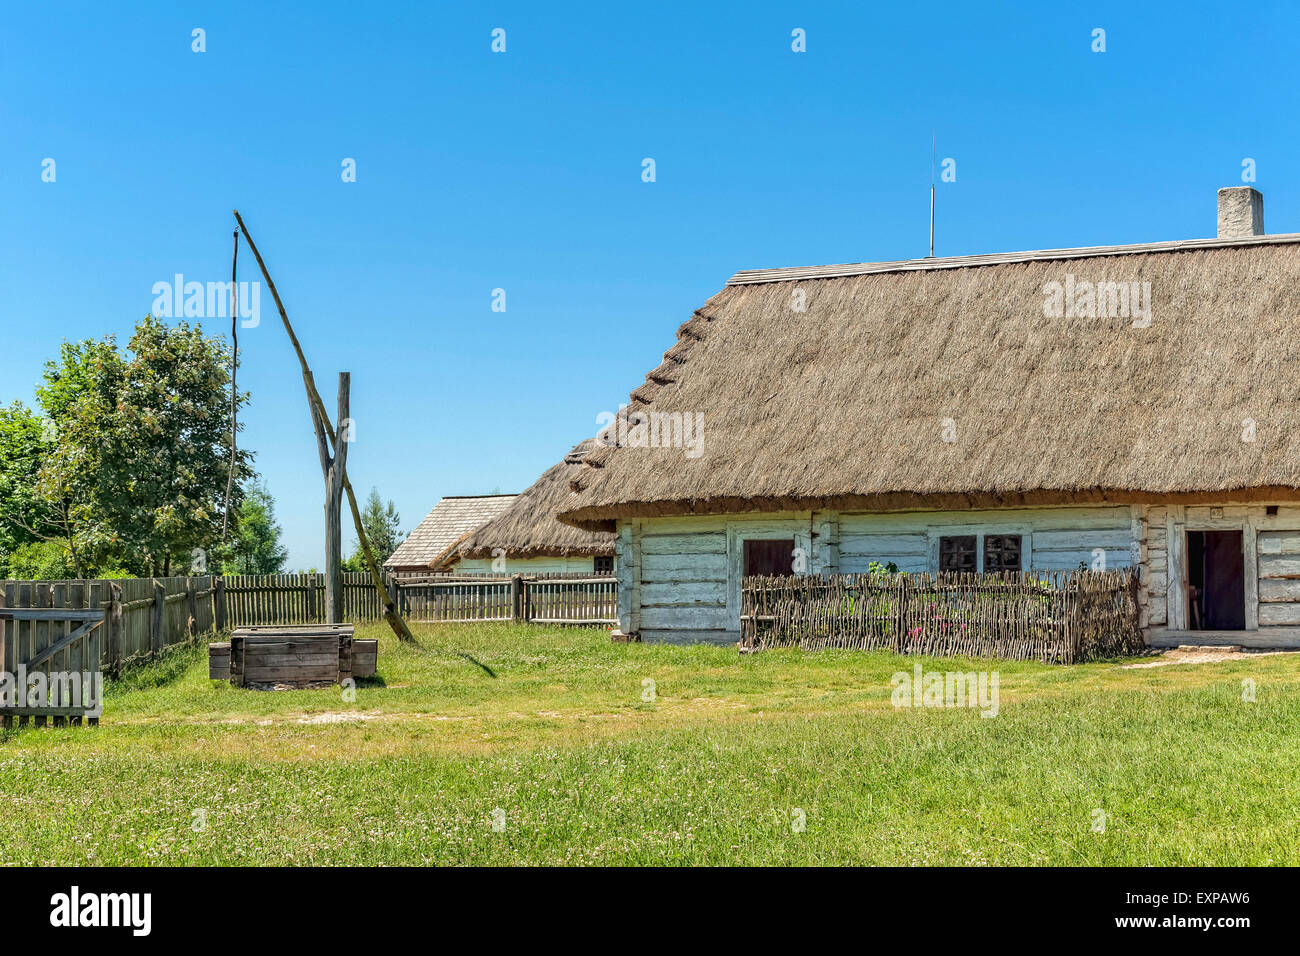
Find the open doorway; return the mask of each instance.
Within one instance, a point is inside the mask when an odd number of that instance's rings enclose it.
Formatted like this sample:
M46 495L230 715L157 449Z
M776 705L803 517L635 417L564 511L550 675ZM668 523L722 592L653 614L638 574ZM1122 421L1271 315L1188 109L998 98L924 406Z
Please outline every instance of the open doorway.
M1188 625L1194 629L1217 630L1241 630L1245 627L1244 569L1242 531L1187 531L1188 581Z

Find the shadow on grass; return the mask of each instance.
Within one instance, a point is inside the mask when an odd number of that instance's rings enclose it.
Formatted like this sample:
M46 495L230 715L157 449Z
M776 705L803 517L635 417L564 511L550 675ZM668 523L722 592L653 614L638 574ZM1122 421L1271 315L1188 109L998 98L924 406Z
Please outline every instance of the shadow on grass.
M485 672L490 677L494 679L498 676L492 669L466 652L457 652L458 656L475 665Z

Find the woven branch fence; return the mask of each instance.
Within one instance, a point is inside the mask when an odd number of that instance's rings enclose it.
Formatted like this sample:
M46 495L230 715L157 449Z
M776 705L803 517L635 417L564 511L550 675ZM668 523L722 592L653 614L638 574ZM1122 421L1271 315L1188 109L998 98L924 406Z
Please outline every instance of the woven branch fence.
M1138 575L1133 569L1101 572L886 574L806 576L753 576L742 579L741 648L755 650L773 647L887 649L906 654L955 655L1066 663L1138 653L1145 647L1139 624Z

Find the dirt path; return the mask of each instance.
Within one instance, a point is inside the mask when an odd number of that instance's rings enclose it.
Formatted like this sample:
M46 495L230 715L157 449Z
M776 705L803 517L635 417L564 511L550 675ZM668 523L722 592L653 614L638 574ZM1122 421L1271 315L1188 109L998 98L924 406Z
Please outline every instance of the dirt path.
M1256 650L1243 648L1239 645L1209 646L1182 645L1177 648L1166 650L1158 660L1122 665L1122 669L1136 669L1151 668L1179 664L1204 664L1229 660L1248 659L1258 657L1300 652L1276 650Z

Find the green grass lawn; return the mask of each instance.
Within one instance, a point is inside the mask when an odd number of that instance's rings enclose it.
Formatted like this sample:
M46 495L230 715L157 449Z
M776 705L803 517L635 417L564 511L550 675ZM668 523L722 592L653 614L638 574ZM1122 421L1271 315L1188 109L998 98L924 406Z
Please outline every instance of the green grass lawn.
M927 670L998 669L999 716L986 720L975 709L893 708L890 677L918 661L886 653L769 651L743 658L732 648L613 645L603 631L507 625L415 627L420 647L401 647L379 626L358 629L380 639L379 679L359 687L352 702L337 689L271 693L240 690L207 679L206 648L182 648L110 685L100 727L11 730L0 737L0 842L6 864L1045 864L1300 864L1300 654L1134 670L1103 662L1073 667L920 659ZM1256 702L1243 701L1242 680L1255 681Z

